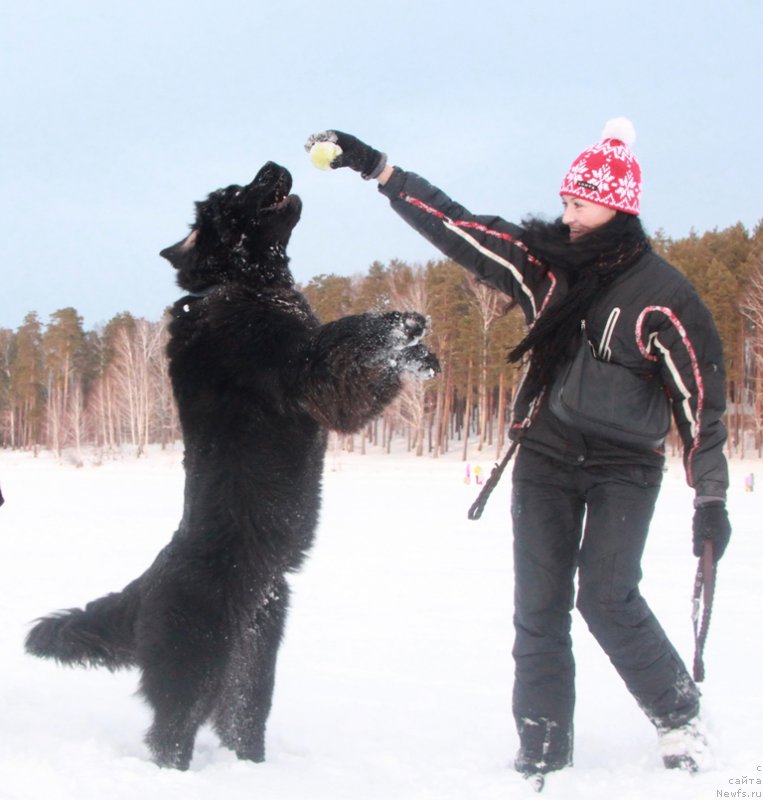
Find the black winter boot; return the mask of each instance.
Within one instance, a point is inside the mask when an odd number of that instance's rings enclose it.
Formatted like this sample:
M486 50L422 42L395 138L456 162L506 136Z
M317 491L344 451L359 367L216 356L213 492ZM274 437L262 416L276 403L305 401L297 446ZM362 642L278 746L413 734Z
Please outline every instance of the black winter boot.
M658 745L661 757L666 768L683 770L693 774L701 770L712 767L713 761L704 726L697 716L679 727L669 728L658 726Z
M549 772L559 770L572 765L573 732L571 727L563 727L551 720L544 718L533 720L524 718L518 724L520 747L514 762L515 769L526 777L544 775Z

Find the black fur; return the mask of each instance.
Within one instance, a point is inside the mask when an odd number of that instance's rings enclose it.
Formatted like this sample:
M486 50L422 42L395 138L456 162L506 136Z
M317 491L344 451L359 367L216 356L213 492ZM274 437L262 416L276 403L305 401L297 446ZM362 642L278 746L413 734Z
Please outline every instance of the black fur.
M321 325L293 283L284 249L302 208L298 197L289 194L292 179L284 168L268 162L248 186L219 190L197 205L196 221L187 239L161 252L177 268L178 285L189 293L172 307L168 350L170 371L184 435L186 479L183 516L176 534L145 573L119 592L38 621L25 640L28 652L69 664L141 668L141 693L154 709L154 720L146 738L154 759L161 766L188 768L199 724L210 720L223 743L242 758L260 761L264 758L264 733L272 699L277 654L287 614L289 590L285 574L299 568L312 542L320 505L320 486L327 428L351 433L373 418L398 394L403 370L430 377L438 370L436 358L417 341L425 333L425 319L414 313L361 314Z

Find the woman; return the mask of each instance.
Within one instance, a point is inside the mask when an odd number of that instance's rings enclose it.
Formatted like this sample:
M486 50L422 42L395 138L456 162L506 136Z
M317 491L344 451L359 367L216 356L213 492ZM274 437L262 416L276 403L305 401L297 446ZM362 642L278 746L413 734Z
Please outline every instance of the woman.
M731 532L724 501L729 480L723 451L725 392L722 346L710 314L688 281L652 250L638 218L642 173L629 145L636 136L628 119L611 120L599 141L577 157L561 184L563 217L552 224L533 218L518 226L493 216L475 216L417 175L386 165L386 155L337 130L316 134L306 143L333 142L340 148L330 167L349 167L375 180L397 213L439 249L486 284L512 297L524 312L530 331L509 357L530 362L513 408L512 436L521 442L514 467L512 504L515 582L515 681L512 704L520 742L515 768L528 777L571 766L573 750L574 665L570 635L575 573L578 579L577 607L638 703L656 727L665 767L697 771L707 756L707 743L699 717L699 690L639 591L640 563L662 476L669 407L683 443L687 482L695 489L693 539L695 556L711 541L715 561L722 556Z

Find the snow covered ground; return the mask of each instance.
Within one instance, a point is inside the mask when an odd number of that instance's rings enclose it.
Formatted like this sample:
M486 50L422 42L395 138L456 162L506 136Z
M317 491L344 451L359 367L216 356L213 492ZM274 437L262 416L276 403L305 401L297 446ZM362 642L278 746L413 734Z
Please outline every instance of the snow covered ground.
M63 668L25 656L21 642L34 617L117 590L142 571L169 537L180 517L183 474L178 450L78 467L50 456L0 452L0 482L7 499L0 520L0 800L209 800L491 800L532 796L530 789L509 767L517 744L510 713L512 575L508 501L511 478L506 474L478 523L465 518L478 487L464 484L465 466L456 452L438 460L407 455L330 453L327 460L322 520L313 554L302 572L293 578L294 595L287 636L281 652L274 705L268 729L268 761L260 765L236 761L206 728L200 734L190 771L160 770L150 762L142 739L150 714L135 693L137 674ZM653 731L578 618L574 630L578 672L575 767L550 778L543 796L575 800L667 798L763 797L763 579L763 492L744 492L744 475L763 471L763 461L734 462L730 503L735 538L719 570L715 610L706 652L705 714L717 753L717 768L694 777L665 771L658 760ZM687 662L692 659L691 593L695 564L690 548L691 497L678 462L670 463L645 558L643 592ZM469 463L489 471L491 455Z

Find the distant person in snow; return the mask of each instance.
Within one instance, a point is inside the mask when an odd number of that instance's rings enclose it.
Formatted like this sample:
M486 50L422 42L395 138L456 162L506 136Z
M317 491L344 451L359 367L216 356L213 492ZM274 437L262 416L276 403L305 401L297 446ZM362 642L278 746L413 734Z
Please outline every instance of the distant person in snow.
M5 503L4 498L2 494L2 490L0 488L0 506L1 506Z
M693 551L698 557L709 540L716 562L723 554L731 534L725 503L728 478L724 447L725 382L722 347L712 317L688 280L653 251L640 221L641 170L630 146L636 137L630 120L619 118L608 123L600 141L581 152L561 181L562 217L552 222L530 217L518 226L493 215L476 216L416 174L388 165L385 154L338 130L312 135L305 146L332 141L341 149L329 164L333 168L348 167L377 182L395 211L436 247L483 282L511 297L524 312L530 331L509 355L511 361L526 361L527 368L513 406L512 437L521 441L513 471L512 507L515 581L513 710L520 742L515 768L533 779L573 764L574 664L570 633L577 572L577 608L642 709L655 726L665 767L697 771L709 757L697 686L640 593L641 558L662 478L665 439L672 416L683 443L686 479L694 490Z

